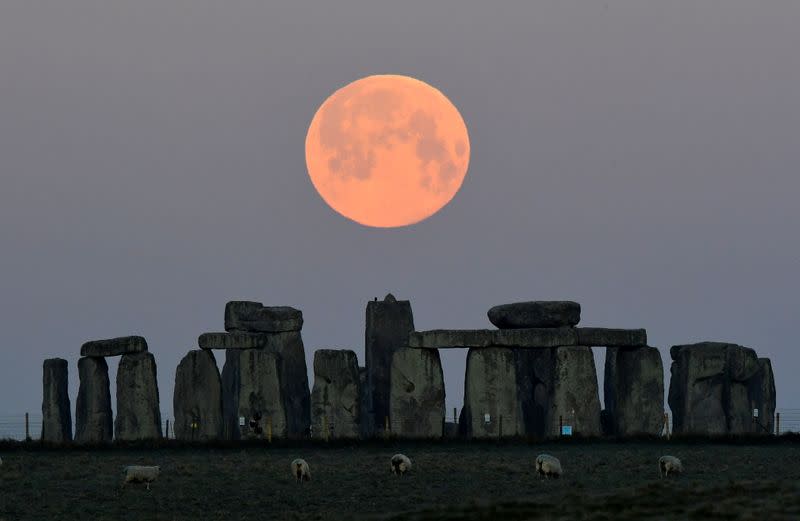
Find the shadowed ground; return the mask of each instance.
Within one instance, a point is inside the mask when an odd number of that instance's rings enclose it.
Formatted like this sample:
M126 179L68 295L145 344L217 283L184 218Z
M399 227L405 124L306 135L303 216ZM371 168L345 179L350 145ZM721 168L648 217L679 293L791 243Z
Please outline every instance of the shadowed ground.
M478 520L499 518L507 520L540 519L574 520L695 519L800 519L800 444L716 444L641 442L622 443L472 444L417 444L400 442L356 447L200 448L28 451L13 447L0 448L0 520L33 519L185 520L260 519L349 519ZM130 464L160 464L163 474L148 493L142 485L120 490L122 466ZM542 480L533 472L533 460L540 451L560 457L566 474L561 480ZM656 458L667 453L682 458L686 474L676 479L660 480ZM415 462L412 472L403 478L389 475L389 458L396 452L404 452ZM290 461L301 456L309 462L313 481L299 486L291 475Z

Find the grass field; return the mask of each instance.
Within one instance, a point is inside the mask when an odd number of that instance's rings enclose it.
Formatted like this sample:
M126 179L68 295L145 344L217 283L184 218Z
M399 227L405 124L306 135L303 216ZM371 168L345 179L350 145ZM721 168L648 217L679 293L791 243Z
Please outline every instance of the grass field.
M537 444L445 443L375 443L358 446L325 446L217 448L120 448L101 450L29 450L20 445L0 446L0 520L226 520L311 519L518 520L527 519L588 520L703 520L707 519L800 520L800 443L793 441L773 444L672 442L584 442L576 441ZM149 492L141 484L121 490L121 467L131 464L161 465L162 475ZM540 451L560 457L566 474L561 480L543 480L533 472L533 460ZM685 474L675 479L660 480L656 460L663 454L674 454L684 461ZM410 474L401 478L389 474L389 458L397 451L411 456L415 466ZM290 461L303 456L311 464L312 482L298 486L290 474Z

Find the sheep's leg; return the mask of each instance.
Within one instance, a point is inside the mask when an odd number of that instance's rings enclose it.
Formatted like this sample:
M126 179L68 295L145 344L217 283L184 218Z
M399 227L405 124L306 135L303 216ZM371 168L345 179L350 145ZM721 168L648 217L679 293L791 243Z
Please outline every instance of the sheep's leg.
M150 482L147 482L146 484L146 488L149 492L150 490Z

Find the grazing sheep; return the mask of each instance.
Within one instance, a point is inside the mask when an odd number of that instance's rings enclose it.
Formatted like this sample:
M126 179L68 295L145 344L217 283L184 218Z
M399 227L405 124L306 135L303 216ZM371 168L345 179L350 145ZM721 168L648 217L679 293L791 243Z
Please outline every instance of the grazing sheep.
M160 473L160 466L141 466L135 465L133 466L126 466L123 470L124 478L123 487L129 483L146 483L147 490L150 490L150 484L156 480Z
M563 473L562 467L559 460L553 456L546 454L539 454L536 459L536 470L539 474L548 478L552 477L558 479Z
M296 479L298 483L302 483L304 481L311 481L309 466L305 460L299 458L292 461L291 466L292 470L292 474Z
M403 475L411 469L412 465L411 461L408 457L403 454L395 454L391 459L391 472L397 475Z
M669 476L670 472L674 474L681 474L683 471L681 460L676 457L668 455L665 455L659 458L659 471L662 478Z

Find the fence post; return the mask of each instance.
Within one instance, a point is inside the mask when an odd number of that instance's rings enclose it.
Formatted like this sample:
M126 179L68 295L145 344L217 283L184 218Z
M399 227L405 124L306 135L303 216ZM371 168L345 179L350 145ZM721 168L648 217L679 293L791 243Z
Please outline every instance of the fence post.
M456 424L458 424L457 412L457 408L455 406L453 409L454 416L453 414L454 422Z
M29 413L25 412L25 440L27 441L31 441L29 425Z
M780 413L779 411L776 415L776 435L780 436Z
M502 438L503 432L503 416L499 414L498 439Z
M559 423L558 436L562 436L563 430L563 415L560 415L559 418Z
M384 435L385 438L388 438L390 434L390 422L388 414L386 417L385 415Z

